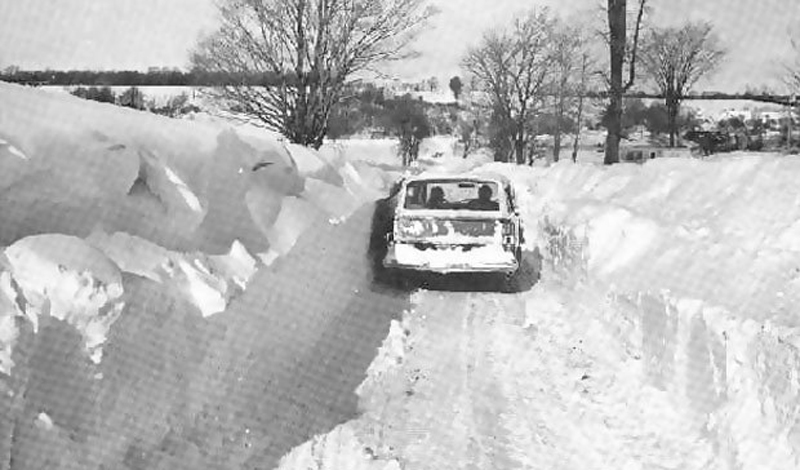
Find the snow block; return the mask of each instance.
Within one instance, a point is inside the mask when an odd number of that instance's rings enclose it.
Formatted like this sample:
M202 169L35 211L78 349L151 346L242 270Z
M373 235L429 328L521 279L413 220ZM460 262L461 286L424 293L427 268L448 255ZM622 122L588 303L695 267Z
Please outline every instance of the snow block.
M86 354L97 364L102 356L102 346L109 328L118 317L122 307L121 297L123 293L120 270L102 253L79 238L56 234L45 234L25 238L4 249L12 269L11 274L20 287L27 303L27 315L37 332L41 318L33 312L66 322L81 334Z
M90 244L103 252L118 265L121 271L144 277L171 287L177 292L182 293L205 317L224 311L231 300L242 292L257 269L256 261L239 242L234 242L227 254L210 256L200 252L192 253L184 253L167 250L144 239L121 232L110 235L96 229L87 239Z

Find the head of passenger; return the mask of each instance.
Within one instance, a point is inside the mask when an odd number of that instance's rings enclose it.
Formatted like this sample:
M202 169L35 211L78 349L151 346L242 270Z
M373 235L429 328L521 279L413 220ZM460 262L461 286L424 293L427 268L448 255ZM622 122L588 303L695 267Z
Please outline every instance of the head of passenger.
M440 187L435 187L431 189L430 195L428 201L428 207L437 207L441 206L444 202L444 190Z
M479 189L478 195L481 202L487 202L491 201L492 195L492 189L487 185L482 185Z

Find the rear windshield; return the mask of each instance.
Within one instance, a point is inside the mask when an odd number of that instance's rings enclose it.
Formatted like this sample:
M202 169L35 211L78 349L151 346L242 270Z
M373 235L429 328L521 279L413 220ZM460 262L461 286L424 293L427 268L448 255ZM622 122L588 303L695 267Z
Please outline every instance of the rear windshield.
M490 181L467 180L463 181L443 180L410 181L406 188L404 208L409 209L447 210L458 209L489 211L499 211L498 184Z

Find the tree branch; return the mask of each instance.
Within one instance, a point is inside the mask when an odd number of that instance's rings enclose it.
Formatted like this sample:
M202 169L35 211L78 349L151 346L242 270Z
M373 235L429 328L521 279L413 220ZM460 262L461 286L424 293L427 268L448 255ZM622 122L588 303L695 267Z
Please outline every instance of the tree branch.
M637 14L637 18L632 49L631 62L629 69L629 77L627 83L624 84L623 89L623 93L628 91L633 85L635 81L635 72L637 53L641 26L646 0L640 0L639 9Z

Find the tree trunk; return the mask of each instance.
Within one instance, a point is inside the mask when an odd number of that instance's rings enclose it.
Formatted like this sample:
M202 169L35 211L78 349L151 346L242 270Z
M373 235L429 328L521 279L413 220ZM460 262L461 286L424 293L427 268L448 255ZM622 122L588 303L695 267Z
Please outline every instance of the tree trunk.
M518 135L514 139L514 156L516 164L525 164L524 145L524 135Z
M576 122L576 129L575 138L573 144L572 155L572 159L573 163L577 162L577 157L582 127L583 102L584 102L583 89L578 98L578 106Z
M575 138L573 143L572 158L573 163L577 163L577 158L580 136L581 136L583 111L584 97L586 90L587 70L589 65L586 53L583 54L581 65L581 77L578 96L578 106L576 120L576 129Z
M679 109L679 101L673 97L668 97L667 100L668 124L669 130L669 146L673 149L676 145L677 123L677 117Z
M562 123L564 114L565 100L565 95L563 91L563 86L565 86L562 81L562 91L559 92L558 101L556 112L556 129L554 137L554 143L553 156L554 162L559 162L562 140Z
M622 119L623 79L623 68L625 59L627 18L626 0L608 0L608 19L610 38L610 99L609 114L604 163L611 164L619 162L619 146L622 130L621 123Z
M556 132L554 136L553 161L557 163L559 159L561 147L561 131L557 126Z
M513 148L515 163L520 164L525 164L525 140L526 135L524 113L521 113L515 125L516 129L513 135Z

